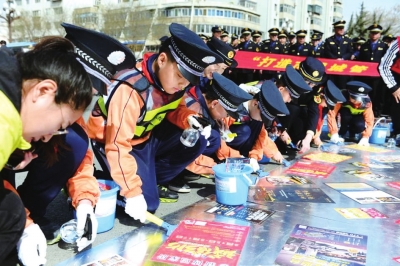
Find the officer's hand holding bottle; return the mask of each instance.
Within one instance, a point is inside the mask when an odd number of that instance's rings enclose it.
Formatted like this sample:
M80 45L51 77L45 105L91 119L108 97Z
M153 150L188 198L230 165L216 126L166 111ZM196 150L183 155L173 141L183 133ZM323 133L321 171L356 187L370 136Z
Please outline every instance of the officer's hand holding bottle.
M193 115L190 115L188 118L188 122L191 128L199 131L201 135L202 135L207 139L210 137L211 133L211 125L208 120L202 117Z
M88 199L84 199L79 201L79 203L76 209L77 223L77 230L78 240L76 241L78 249L78 251L81 251L92 243L93 243L97 235L98 222L95 216L93 207L91 201L87 200Z

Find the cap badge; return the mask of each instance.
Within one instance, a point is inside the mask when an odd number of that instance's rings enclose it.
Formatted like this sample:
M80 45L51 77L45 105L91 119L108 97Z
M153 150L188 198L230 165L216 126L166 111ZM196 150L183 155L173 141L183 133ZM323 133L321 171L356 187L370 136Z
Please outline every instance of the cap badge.
M314 102L318 104L320 104L322 101L320 95L315 95L314 98Z
M312 73L313 77L317 77L319 74L320 73L316 70Z
M209 64L214 62L216 58L213 56L207 56L203 58L202 61Z
M107 58L108 61L114 65L118 65L125 61L125 53L121 51L115 51L111 53L110 53L108 57Z
M377 24L374 24L373 27L377 27Z
M364 92L365 89L362 87L361 87L357 90L360 92Z
M234 52L233 51L229 51L227 55L228 59L229 57L230 59L234 57Z

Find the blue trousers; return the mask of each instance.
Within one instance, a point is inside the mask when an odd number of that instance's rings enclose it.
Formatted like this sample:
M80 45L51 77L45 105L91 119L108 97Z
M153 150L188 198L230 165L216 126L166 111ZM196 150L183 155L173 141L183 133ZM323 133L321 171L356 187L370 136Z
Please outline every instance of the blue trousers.
M236 125L231 125L229 129L230 129L232 133L236 133L237 135L232 141L227 143L228 146L239 151L241 155L246 156L246 158L257 140L260 133L264 126L262 122L260 121L251 120L250 122L242 124Z
M35 151L39 156L31 162L26 169L28 173L22 185L16 188L26 208L30 211L30 215L33 220L44 216L48 205L52 202L66 184L69 178L73 176L83 159L87 151L89 142L87 135L83 129L75 123L66 129L70 132L64 136L60 136L65 142L66 148L58 147L58 161L49 167L45 159L41 156L44 152L40 148ZM9 177L14 177L14 173L10 173Z
M364 114L356 115L352 115L349 109L347 108L341 108L339 111L341 119L341 126L338 134L342 136L344 136L347 132L348 130L351 135L363 132L365 129L365 121L363 115Z
M152 130L150 138L143 143L132 147L130 154L135 158L137 165L137 174L141 177L142 183L142 191L147 204L148 210L152 212L158 208L159 204L158 184L166 184L184 170L187 165L188 165L204 152L207 146L207 141L201 134L200 137L194 146L189 148L183 145L179 140L183 131L165 119L164 121ZM104 153L104 145L97 143L93 143L93 149L96 156L104 171L109 171L109 166Z

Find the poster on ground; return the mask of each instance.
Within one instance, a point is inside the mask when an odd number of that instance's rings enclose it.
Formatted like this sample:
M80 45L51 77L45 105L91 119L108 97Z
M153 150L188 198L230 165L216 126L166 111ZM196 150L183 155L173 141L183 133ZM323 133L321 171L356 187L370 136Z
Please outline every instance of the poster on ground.
M297 175L310 177L321 178L327 178L332 172L336 167L336 165L319 162L307 160L302 160L297 162L287 169L284 173L284 174L289 175Z
M315 265L326 266L335 265L358 266L366 265L367 245L367 236L354 233L349 233L297 224L291 233L290 236L280 251L275 261L277 265L293 266L304 265Z
M387 204L392 203L400 203L400 199L387 193L377 189L367 184L363 183L324 183L328 186L336 190L342 194L357 202L361 204L372 204L383 203Z
M246 221L258 224L261 224L272 215L275 211L268 210L252 207L241 205L237 206L233 206L221 204L217 204L215 206L205 211L205 212L213 214L221 215L223 216Z
M237 265L249 231L249 226L244 226L215 222L188 219L180 222L178 226L160 247L153 256L151 260L173 265Z
M328 196L319 188L306 188L295 186L273 187L265 187L253 186L249 188L249 192L247 201L259 204L264 205L271 202L300 202L323 203L334 203L334 201Z
M321 152L317 153L311 153L304 156L302 157L313 161L318 161L322 162L335 164L352 158L352 156L338 154L336 153L332 153Z
M334 208L337 212L347 219L366 219L389 218L374 208Z

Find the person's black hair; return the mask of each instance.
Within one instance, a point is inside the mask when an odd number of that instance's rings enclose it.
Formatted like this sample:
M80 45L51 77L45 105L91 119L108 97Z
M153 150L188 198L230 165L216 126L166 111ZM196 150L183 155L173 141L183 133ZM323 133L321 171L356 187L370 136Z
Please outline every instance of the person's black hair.
M25 53L20 53L16 56L18 61L21 75L23 80L37 79L40 80L50 79L57 83L58 88L54 101L58 104L69 104L75 110L83 110L87 108L91 102L92 98L92 85L89 76L79 61L77 60L73 44L67 39L60 37L45 37L42 41L35 45L34 49Z

